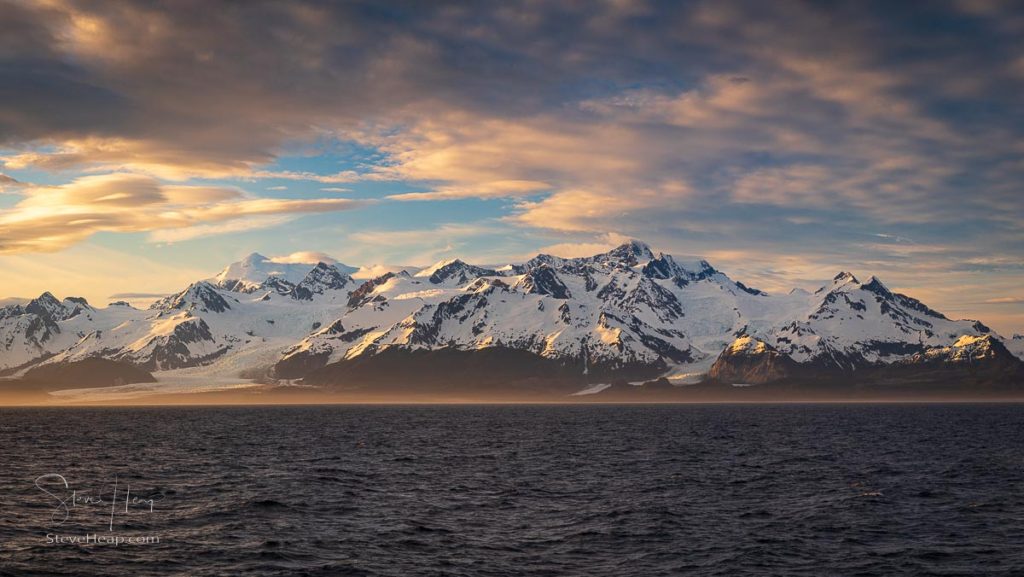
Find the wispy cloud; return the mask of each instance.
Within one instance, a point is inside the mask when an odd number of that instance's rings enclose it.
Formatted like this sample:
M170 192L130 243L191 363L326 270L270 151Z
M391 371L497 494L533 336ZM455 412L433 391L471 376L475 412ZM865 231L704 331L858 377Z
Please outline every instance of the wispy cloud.
M116 173L81 177L66 185L47 187L33 187L22 191L24 198L11 209L0 211L0 251L5 253L60 250L83 240L98 232L150 232L152 241L168 242L279 224L287 218L302 214L354 209L366 203L345 199L314 199L294 200L250 197L239 189L222 187L167 185L149 176Z
M993 298L982 301L982 304L993 304L997 305L1006 304L1024 304L1024 297L996 297L998 298Z
M473 184L440 186L431 191L396 194L388 197L393 200L408 201L437 200L450 200L464 198L504 198L522 196L534 194L550 189L551 185L545 182L525 180L504 180L500 181L481 182Z
M475 223L451 223L422 229L380 230L359 231L349 234L348 238L360 248L358 255L376 262L405 262L420 266L429 265L443 258L456 256L482 262L488 262L495 252L507 254L504 248L487 241L508 232L506 226L499 222L488 221Z
M317 251L299 251L286 255L270 257L270 261L275 263L296 264L294 263L305 264L315 264L321 262L329 264L337 263L338 261L325 253Z
M163 229L150 232L147 237L150 243L173 243L187 241L202 238L264 229L283 225L295 219L294 215L270 215L243 218L215 224L200 224L182 227Z
M152 293L130 292L123 292L119 293L114 293L108 297L112 299L147 299L160 298L168 295L168 293Z
M605 233L593 241L587 242L565 242L548 245L540 248L539 252L567 258L573 258L590 256L602 253L631 240L628 236L622 235L615 233Z
M14 192L26 185L20 182L12 177L0 173L0 193Z

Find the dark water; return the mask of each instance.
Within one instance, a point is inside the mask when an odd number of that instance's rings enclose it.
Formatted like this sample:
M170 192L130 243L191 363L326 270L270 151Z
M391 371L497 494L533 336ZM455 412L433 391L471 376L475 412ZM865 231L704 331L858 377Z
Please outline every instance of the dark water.
M0 575L644 575L1024 575L1024 406L1018 405L716 406L605 406L0 409L0 499ZM77 504L59 528L50 521L58 501L33 486L37 476L59 472L79 494L99 495L104 504ZM47 535L159 536L160 544L47 544ZM157 499L150 514L146 504L118 502L112 519L110 501L116 473L121 499L128 484L133 496ZM41 484L61 495L52 477Z

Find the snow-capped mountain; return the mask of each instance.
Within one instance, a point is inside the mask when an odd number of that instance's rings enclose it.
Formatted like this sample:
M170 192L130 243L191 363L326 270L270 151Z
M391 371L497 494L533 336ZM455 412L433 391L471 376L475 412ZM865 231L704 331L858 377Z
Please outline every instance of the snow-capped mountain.
M453 258L415 272L390 272L366 281L353 280L355 268L337 264L280 264L255 254L142 310L119 304L97 309L80 299L59 300L47 293L32 301L0 308L0 370L12 375L40 365L75 362L95 357L131 363L168 378L184 370L207 376L295 379L320 374L310 381L324 382L332 367L358 363L365 375L376 358L392 366L408 356L433 351L461 351L444 362L501 357L475 354L480 351L513 351L521 363L524 354L537 359L536 367L553 367L588 381L666 377L675 382L692 382L707 374L721 382L765 382L811 371L832 375L867 374L878 367L953 366L966 358L976 365L993 361L1013 365L1024 348L1024 339L1003 339L978 322L951 320L914 299L891 291L875 277L863 283L845 272L815 292L799 290L773 296L734 280L702 259L683 259L652 251L648 245L634 240L603 254L582 258L564 258L541 254L522 264L479 266Z
M297 377L314 367L375 354L390 348L417 350L450 347L472 350L494 347L522 350L569 365L594 376L620 374L641 377L660 375L672 367L692 365L711 358L732 339L732 333L748 326L770 328L791 304L789 299L773 300L733 281L703 261L681 264L668 255L654 255L644 243L632 242L595 257L569 259L540 255L524 264L494 269L469 265L459 260L441 262L414 275L392 273L367 282L353 296L350 307L338 321L312 334L287 352L277 368L280 377Z
M844 369L854 369L865 364L888 363L925 350L930 347L939 347L951 344L964 335L978 336L991 333L990 329L978 321L953 321L915 299L892 292L877 278L873 277L861 284L851 273L842 272L830 283L813 294L810 308L787 323L759 336L763 336L780 351L801 363L814 362Z
M572 366L594 378L647 378L664 374L677 379L706 372L724 349L735 348L736 337L749 337L767 346L774 366L801 365L834 374L905 360L939 347L951 346L963 336L978 337L992 332L977 321L953 321L912 298L893 293L874 277L864 284L846 272L815 292L797 291L774 297L735 281L703 260L683 261L666 254L654 254L645 243L631 242L594 257L569 259L540 254L526 263L494 268L470 266L459 260L443 261L415 275L384 275L365 284L354 294L345 315L288 350L276 368L279 377L300 377L321 366L357 361L385 350L481 349L499 347L525 351ZM785 370L752 366L749 370L762 375L758 383L785 376Z
M178 293L156 301L146 310L138 310L120 302L103 309L93 309L79 299L66 299L62 304L47 293L25 306L0 309L0 330L4 331L7 349L0 354L0 370L21 370L32 364L80 361L93 356L129 362L154 372L206 366L213 373L220 370L236 373L269 367L277 361L281 351L342 313L356 282L333 264L304 265L305 273L294 283L273 275L256 284L231 285L239 290L228 290L207 281L198 281Z
M25 367L51 356L70 345L77 336L76 328L92 325L101 315L83 299L71 297L61 301L47 291L38 297L24 304L12 304L0 309L0 369L11 369Z

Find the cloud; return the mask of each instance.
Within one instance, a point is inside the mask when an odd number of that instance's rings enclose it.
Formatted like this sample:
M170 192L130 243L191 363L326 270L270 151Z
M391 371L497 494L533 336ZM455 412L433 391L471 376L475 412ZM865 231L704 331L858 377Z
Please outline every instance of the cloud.
M13 178L4 174L0 173L0 193L12 192L21 188L24 184Z
M887 75L871 74L851 62L849 74L866 76L856 88L844 89L831 72L822 72L825 61L814 63L786 54L775 58L776 74L708 75L692 88L676 92L650 89L626 91L570 104L574 107L510 120L463 112L411 116L400 129L365 141L387 154L388 164L377 171L378 178L437 183L428 191L392 195L397 200L449 200L461 198L512 198L549 193L545 199L519 203L521 223L568 231L607 231L610 218L633 227L645 227L651 218L661 220L694 209L733 204L764 204L798 210L814 207L858 211L882 222L923 222L991 212L955 194L950 184L971 158L982 154L939 121L927 117L894 94L904 85ZM751 165L747 158L771 158L770 166ZM946 202L933 202L944 194Z
M1024 54L1012 52L1009 9L935 5L927 10L935 19L975 16L985 32L938 39L914 12L869 2L828 8L798 2L769 11L757 2L608 3L592 6L510 2L501 6L421 3L380 12L369 4L249 3L241 13L155 5L111 5L62 0L41 5L17 4L7 12L6 42L11 58L0 84L19 88L0 96L0 141L12 144L6 169L123 170L177 180L198 176L346 183L368 180L399 180L416 183L418 191L393 195L397 200L522 197L549 193L553 202L525 204L524 222L537 224L548 207L555 210L550 229L608 231L602 207L643 192L662 194L662 202L639 203L615 230L640 227L654 215L668 220L706 204L765 204L792 209L810 205L860 211L887 222L938 220L966 215L981 218L992 206L1021 211L1020 196L993 187L1020 180L1024 168L992 161L1019 140L1019 130L998 121L999 113L979 117L970 95L984 94L986 110L1014 111L1011 71L993 69L993 61L1017 62ZM266 169L285 149L325 142L356 143L383 155L359 169L328 173ZM560 206L585 195L593 218L558 219ZM968 173L977 181L971 198L960 193ZM671 194L666 184L684 182L693 194ZM993 59L993 42L1009 54ZM964 78L970 78L974 92L964 92Z
M608 233L603 235L591 242L571 242L559 243L545 246L539 249L539 252L565 258L571 258L586 257L606 252L632 239L627 236L614 233Z
M354 279L361 280L366 280L374 278L390 272L392 273L396 273L406 269L414 269L417 267L408 267L392 265L386 265L376 264L374 265L361 266L359 270L351 275Z
M423 267L450 256L484 262L497 255L507 255L507 249L491 241L508 233L507 226L500 222L485 221L476 223L450 223L422 229L384 230L368 230L349 233L348 238L353 246L358 246L353 262L368 259L372 262L411 262Z
M316 251L299 251L287 255L271 257L270 262L286 264L315 264L322 262L329 264L336 264L338 261L325 253Z
M984 300L981 304L1024 304L1024 297L998 297Z
M517 206L519 212L505 220L518 224L567 232L598 232L618 224L629 229L642 230L641 221L651 222L652 215L660 211L682 211L691 196L689 185L677 182L666 182L660 186L652 188L634 188L627 194L601 187L586 189L564 189L541 200L521 202Z
M20 191L25 197L11 209L0 211L0 253L58 251L100 232L149 232L152 242L169 242L275 225L302 214L354 209L366 203L344 199L311 199L293 200L249 197L239 189L221 187L168 185L148 176L132 174L116 173L81 177L65 185L46 187L37 186Z
M480 224L449 223L426 229L386 230L375 230L355 232L348 235L350 239L361 244L377 246L404 247L425 242L446 243L452 240L461 238L493 234L496 229L492 226Z
M201 224L189 226L157 230L150 232L147 236L148 241L152 243L173 243L220 235L246 232L280 226L290 222L296 218L295 216L283 215L272 215L243 218L215 224Z
M362 174L355 171L346 171L330 174L320 174L309 172L287 171L274 171L258 170L249 172L242 173L241 176L251 179L278 179L302 181L309 181L323 183L347 183L376 178L371 174Z
M501 181L482 182L472 185L441 186L430 192L419 192L390 195L389 199L404 201L440 200L450 200L464 198L506 198L534 194L552 188L548 183L538 181L522 180L505 180Z
M113 299L154 299L166 296L171 293L151 293L129 292L123 292L110 295L108 298Z

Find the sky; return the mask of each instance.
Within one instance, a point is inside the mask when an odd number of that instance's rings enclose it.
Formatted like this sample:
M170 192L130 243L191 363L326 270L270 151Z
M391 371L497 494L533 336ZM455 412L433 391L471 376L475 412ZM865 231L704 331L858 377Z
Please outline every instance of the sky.
M631 237L669 254L702 256L737 280L773 293L819 286L841 270L873 276L953 317L979 318L1003 333L1024 332L1024 23L1024 7L1015 1L973 0L812 2L672 1L336 2L279 2L0 0L0 270L0 296L77 295L103 305L114 293L169 294L254 251L287 261L327 255L351 265L426 265L445 257L494 264L524 259L540 251L574 257L601 252Z

